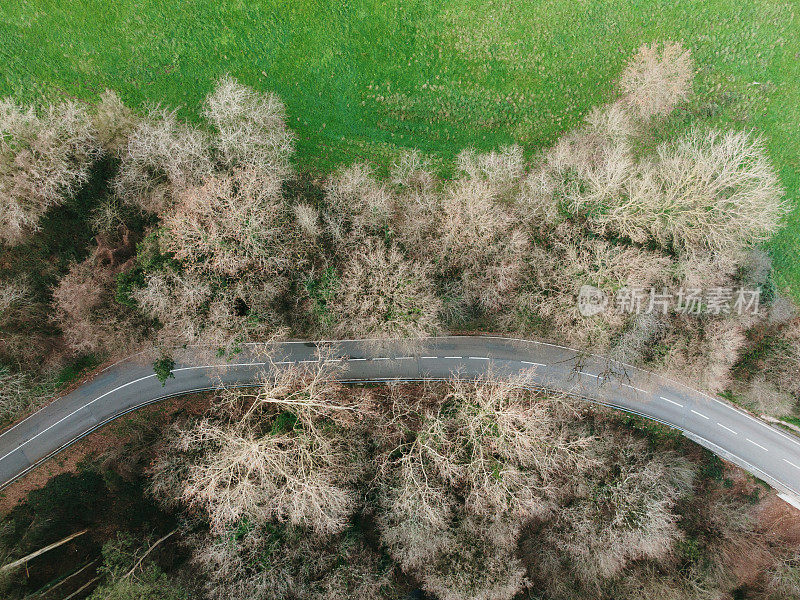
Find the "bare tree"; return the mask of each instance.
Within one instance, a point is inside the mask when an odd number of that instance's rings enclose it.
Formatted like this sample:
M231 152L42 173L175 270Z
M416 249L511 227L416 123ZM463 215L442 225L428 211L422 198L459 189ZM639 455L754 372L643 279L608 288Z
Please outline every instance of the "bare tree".
M695 385L700 384L706 389L718 392L725 390L731 383L731 369L737 361L746 344L745 327L742 321L732 318L701 319L693 314L673 320L673 327L665 335L663 343L667 351L664 361L665 369L679 378L684 377Z
M689 97L694 76L694 64L689 51L683 48L680 43L667 42L662 45L654 44L644 44L627 64L620 78L619 86L624 95L623 100L644 120L669 114L675 106Z
M638 289L662 288L668 284L667 278L674 261L662 252L650 251L634 246L614 244L601 238L588 238L568 222L554 229L549 247L535 246L530 258L532 283L517 297L523 316L535 315L572 343L606 349L625 327L625 315L612 305L613 298L607 296L607 310L588 318L580 314L577 299L581 285L592 285L610 295L621 288Z
M697 250L730 251L765 240L776 231L787 208L775 171L767 157L762 141L742 132L702 132L695 130L675 142L659 146L656 161L645 163L627 185L628 193L614 206L598 218L598 223L633 239L651 239L662 245L685 251Z
M503 210L497 203L494 189L487 183L480 180L465 180L457 183L442 196L437 211L437 238L430 242L433 253L443 275L456 279L467 298L487 310L497 310L506 304L520 285L525 266L525 255L529 249L529 243L512 214Z
M158 342L166 346L181 346L187 344L197 344L230 352L240 344L252 339L270 339L282 332L282 322L274 309L274 301L283 289L283 282L279 277L267 278L253 278L243 275L236 281L229 284L218 278L198 272L182 272L168 267L146 275L143 286L134 289L132 295L143 313L161 324L158 334Z
M330 211L327 217L329 229L335 241L345 247L368 234L380 232L388 223L391 217L393 208L391 191L384 185L375 179L369 166L364 163L356 163L332 176L326 184L326 198Z
M787 557L782 561L780 565L771 572L767 584L767 593L764 597L773 600L789 600L800 596L800 553L796 553Z
M414 419L417 423L413 434L397 441L385 437L380 472L378 521L384 543L401 566L422 579L425 589L443 598L511 598L525 586L524 571L514 554L521 522L548 517L559 494L561 472L586 469L592 462L585 450L591 439L587 436L569 436L563 425L575 411L568 401L558 398L536 398L524 388L524 378L503 381L492 378L472 382L454 381L427 391L441 402L419 416L416 407L407 413L395 402L395 420Z
M217 408L218 416L204 419L180 434L173 451L188 453L187 477L181 495L184 502L204 509L208 514L213 530L219 533L244 517L261 524L273 520L301 525L321 535L335 534L344 530L357 502L351 484L359 475L359 443L352 431L334 425L342 416L337 412L351 410L333 401L341 392L321 362L315 369L291 369L274 371L255 392L231 391L225 394ZM273 422L267 429L261 421L268 414ZM166 484L157 487L168 490L172 485Z
M142 342L143 325L134 313L118 305L114 300L115 278L118 268L98 261L95 254L82 262L73 264L53 291L54 319L62 331L71 350L80 353L96 352L119 356L129 352Z
M105 152L119 157L127 144L129 137L136 126L138 118L131 109L124 105L117 93L111 90L106 90L100 95L100 100L93 108L91 115L93 125L96 132L97 140Z
M332 538L320 538L303 529L283 526L264 527L243 522L235 535L227 537L201 536L194 541L194 563L204 572L210 574L205 591L211 600L348 600L352 598L363 598L391 600L401 595L393 578L392 565L387 565L380 555L352 535L345 534Z
M340 284L334 293L331 311L337 334L384 338L417 338L435 333L440 329L439 314L441 303L435 294L430 275L431 268L427 265L405 259L396 247L387 248L381 243L369 239L365 244L352 249L342 273Z
M36 385L25 373L11 369L4 365L0 365L0 424L4 425L15 420L30 411L37 408L49 398L49 394L53 391L52 386L45 384Z
M416 572L422 581L424 589L442 600L507 600L514 597L525 588L527 582L524 569L515 553L517 533L514 525L467 516L454 527L441 535L445 535L442 552L429 556L420 565Z
M135 126L122 153L120 168L114 183L116 192L121 199L149 212L161 213L170 205L177 193L188 187L200 184L204 178L212 173L213 166L209 151L209 141L207 133L178 121L175 111L154 107Z
M676 455L662 453L657 457L646 454L643 444L609 437L605 439L601 452L605 454L585 484L579 487L580 493L560 509L545 535L549 543L562 552L572 561L576 574L589 585L619 574L630 561L644 558L657 559L666 557L681 534L676 525L678 517L672 510L679 497L690 489L693 474L689 464Z
M402 153L396 162L392 165L391 174L391 180L395 185L411 189L430 189L435 183L435 178L430 160L417 149L412 150Z
M0 100L0 243L13 244L20 242L28 232L36 230L40 219L49 208L63 203L88 180L91 166L101 153L89 115L80 105L70 102L48 106L40 113L31 108L23 108L10 99Z
M163 220L164 232L161 238L161 244L190 270L207 271L215 275L231 277L247 272L257 272L265 276L279 275L302 267L305 242L297 231L292 212L281 197L281 179L253 167L245 169L235 170L232 174L209 177L199 187L190 187L179 192L175 203L166 213Z
M212 142L220 154L221 162L228 168L247 166L263 170L278 181L285 179L292 171L289 160L294 152L294 134L285 126L286 110L282 101L271 92L261 93L239 83L230 76L224 76L217 83L213 91L206 99L203 109L203 114L216 130Z
M482 181L492 188L495 194L499 197L507 196L515 187L524 171L524 162L522 148L516 144L502 148L498 151L480 154L471 149L464 150L457 156L457 167L467 178L473 181Z

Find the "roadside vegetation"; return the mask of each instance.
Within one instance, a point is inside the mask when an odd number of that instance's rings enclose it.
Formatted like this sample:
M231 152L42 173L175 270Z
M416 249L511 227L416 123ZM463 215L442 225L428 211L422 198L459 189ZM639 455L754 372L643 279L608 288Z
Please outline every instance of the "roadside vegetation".
M30 597L60 598L84 584L91 599L298 599L400 598L416 590L442 600L534 598L557 600L592 598L636 599L656 595L678 600L789 600L797 597L800 584L796 563L798 526L786 511L768 517L774 498L757 481L668 430L557 395L528 391L522 379L495 379L491 374L479 381L356 387L337 383L338 360L266 372L258 388L219 392L204 415L180 419L173 425L145 420L131 442L83 465L79 473L58 475L0 521L0 549L5 563L79 530L88 533L4 576L0 591L13 600Z

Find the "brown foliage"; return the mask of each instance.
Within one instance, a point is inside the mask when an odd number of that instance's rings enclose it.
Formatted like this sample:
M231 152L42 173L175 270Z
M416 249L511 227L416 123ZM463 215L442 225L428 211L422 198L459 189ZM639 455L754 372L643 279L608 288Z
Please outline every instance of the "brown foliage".
M106 248L111 261L103 263L101 253L97 253L80 263L74 263L68 272L59 282L53 293L55 319L72 351L78 353L102 352L117 356L125 355L143 341L144 325L133 312L114 301L115 278L122 265L114 259L114 253Z

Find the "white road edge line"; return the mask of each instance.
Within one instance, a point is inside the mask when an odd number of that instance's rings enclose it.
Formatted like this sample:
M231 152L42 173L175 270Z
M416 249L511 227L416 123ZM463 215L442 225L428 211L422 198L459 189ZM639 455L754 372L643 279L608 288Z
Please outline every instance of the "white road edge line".
M624 367L644 373L657 376L694 393L698 393L727 409L732 411L749 420L769 429L773 434L779 435L791 443L800 446L800 441L796 437L785 433L758 419L736 407L696 388L691 387L664 375L659 375L651 371L623 363L617 363ZM576 349L556 344L534 340L493 335L479 336L487 340L496 339L505 341L520 342L526 344L556 348L577 353ZM366 339L317 340L321 344L339 344L349 342L381 341L375 338ZM0 434L0 438L5 435L47 408L49 404L33 413ZM103 372L141 353L141 352L114 363L103 369ZM441 336L441 339L458 339L470 336L449 335L451 336ZM544 367L544 364L525 361L518 361L524 364ZM296 340L282 343L285 344L304 344L308 342ZM246 346L264 346L264 343L247 343ZM601 355L593 353L587 355L606 359ZM423 359L434 359L438 357L424 356ZM202 347L199 345L192 345L192 347ZM437 339L433 337L423 339Z
M768 450L767 448L748 438L746 438L748 442L749 442L754 445L765 451L769 451Z
M690 409L692 413L693 413L705 419L708 419L711 418L693 409Z
M681 404L671 399L661 396L660 397L661 399L666 401L670 403L679 407L683 408L683 404Z
M717 423L719 426L726 430L735 435L738 435L737 432L726 426L721 423Z
M0 458L1 461L39 437L65 420L69 419L78 412L86 408L95 402L112 393L129 386L144 380L156 377L155 373L147 376L131 381L105 393L63 417L45 429L28 439L11 451Z

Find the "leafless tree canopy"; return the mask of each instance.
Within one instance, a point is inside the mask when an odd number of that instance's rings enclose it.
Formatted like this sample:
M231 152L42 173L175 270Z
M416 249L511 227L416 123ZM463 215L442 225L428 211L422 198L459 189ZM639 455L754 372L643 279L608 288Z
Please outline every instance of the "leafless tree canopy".
M259 168L277 178L284 178L292 172L289 161L294 149L294 136L286 126L285 106L279 98L271 93L259 93L241 84L228 75L219 80L213 92L207 97L203 110L203 114L216 131L212 141L222 163L228 167L240 167L246 165Z
M251 588L275 594L285 569L298 569L293 554L323 552L318 559L326 565L328 547L356 548L341 538L356 513L373 514L381 543L403 571L416 577L426 590L440 598L511 598L532 584L530 569L520 560L519 545L529 543L529 523L540 523L539 545L562 558L588 590L616 577L637 559L663 560L672 555L680 538L674 504L691 489L693 469L684 459L670 453L651 453L642 442L590 416L590 411L565 398L531 393L521 380L488 379L359 391L336 384L337 361L327 360L303 368L274 368L255 391L225 391L207 416L176 432L154 468L153 492L169 504L202 509L216 537L234 529L246 532L233 544L209 537L197 541L196 558L214 572L212 597L240 598ZM288 556L282 567L254 568L245 558L266 547ZM376 568L365 555L355 554L351 577L359 578ZM304 578L296 573L287 580L299 586Z
M641 47L628 63L621 76L619 86L624 95L624 99L641 118L646 119L667 114L679 103L686 100L691 92L692 80L694 76L694 63L689 52L678 43L668 42L662 45L656 44L646 44Z
M394 247L387 248L381 244L369 240L365 245L354 247L343 270L340 286L333 298L332 314L336 324L335 331L340 336L358 335L381 338L415 338L433 334L440 330L439 312L441 303L434 290L430 266L408 260Z
M272 520L304 526L322 536L341 532L355 508L356 498L350 484L358 475L358 440L350 430L337 425L343 418L337 411L349 411L348 407L339 405L336 399L342 392L322 363L316 369L276 371L256 392L230 391L221 398L215 414L178 434L174 447L187 454L186 480L173 483L170 470L161 470L157 488L175 493L189 505L201 507L207 512L213 530L219 533L244 517L260 524ZM183 489L172 490L177 485Z
M23 368L31 353L109 356L153 344L165 349L197 343L230 358L247 342L322 336L415 340L438 332L477 330L557 339L660 371L716 392L728 391L754 411L796 416L800 394L800 329L797 309L773 280L770 256L761 246L779 229L788 207L764 143L754 131L713 129L685 119L702 111L691 105L694 65L688 49L669 42L642 46L624 68L611 103L591 109L581 125L534 154L516 144L486 152L467 148L450 165L452 177L442 179L429 156L414 150L398 155L387 178L364 160L321 176L294 167L295 140L281 99L224 76L204 100L200 123L188 124L173 110L157 105L137 114L109 90L89 109L69 101L37 110L0 100L0 264L19 264L47 212L61 204L84 213L78 219L88 234L68 259L0 279L0 420L16 417L40 403L49 390ZM272 369L256 389L223 392L208 415L177 428L153 469L153 493L199 526L193 549L195 562L211 574L207 594L214 599L394 597L399 568L437 598L501 600L529 592L560 600L593 597L655 597L715 600L734 587L720 561L702 565L691 557L701 539L687 539L676 506L692 501L693 469L676 452L653 453L640 437L566 398L529 392L520 378L355 390L336 383L337 361L324 358L307 369ZM762 286L764 306L752 315L636 315L610 310L588 318L579 312L576 297L584 284L605 290ZM753 527L742 510L715 504L707 513L705 536L720 541L726 558L745 551L763 558L766 541L746 542ZM781 557L762 589L797 596L797 557ZM77 207L98 189L95 206Z
M90 168L101 152L90 117L84 108L72 102L49 106L46 110L36 111L32 108L23 108L10 99L2 99L0 103L0 243L13 244L20 242L26 234L37 229L39 220L49 208L61 204L83 184L88 180Z

